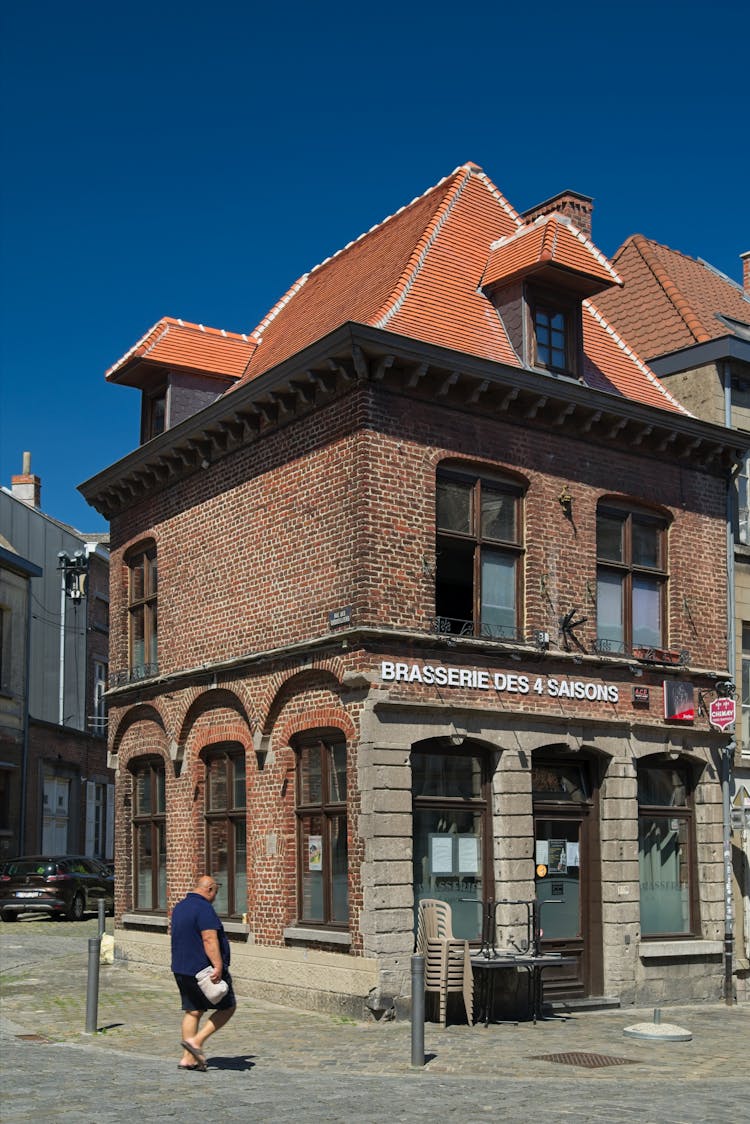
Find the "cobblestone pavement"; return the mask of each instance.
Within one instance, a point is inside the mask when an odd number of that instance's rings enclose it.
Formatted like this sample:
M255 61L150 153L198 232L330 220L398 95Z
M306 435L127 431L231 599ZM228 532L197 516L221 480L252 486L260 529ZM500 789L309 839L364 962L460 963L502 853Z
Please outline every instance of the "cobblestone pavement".
M0 927L1 1048L0 1117L4 1124L52 1120L95 1122L167 1120L209 1110L228 1120L331 1122L448 1119L526 1121L636 1121L640 1124L750 1123L750 1004L731 1008L717 1004L663 1009L662 1019L692 1032L691 1042L663 1043L625 1037L624 1028L652 1020L653 1011L625 1010L580 1013L563 1021L483 1026L450 1025L445 1031L430 1022L425 1027L425 1066L411 1066L411 1028L408 1023L362 1022L277 1006L240 994L235 1018L207 1044L209 1068L206 1074L178 1072L180 1011L176 988L167 970L161 977L119 960L100 967L97 1033L85 1034L88 939L97 933L96 918L75 925L25 919ZM573 1052L604 1056L611 1064L590 1069L543 1059L541 1055Z

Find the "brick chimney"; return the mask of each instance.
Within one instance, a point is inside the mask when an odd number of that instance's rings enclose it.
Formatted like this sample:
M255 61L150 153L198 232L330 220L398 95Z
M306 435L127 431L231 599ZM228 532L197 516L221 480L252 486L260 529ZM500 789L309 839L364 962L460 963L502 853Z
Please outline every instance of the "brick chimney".
M590 239L592 226L593 199L573 191L564 191L523 213L521 217L529 224L538 218L553 212L560 213L568 217L580 232Z
M31 453L26 450L23 454L23 474L11 476L12 493L14 497L27 505L38 509L40 505L41 491L41 481L39 477L31 473Z
M740 255L743 265L743 289L746 297L750 298L750 250Z

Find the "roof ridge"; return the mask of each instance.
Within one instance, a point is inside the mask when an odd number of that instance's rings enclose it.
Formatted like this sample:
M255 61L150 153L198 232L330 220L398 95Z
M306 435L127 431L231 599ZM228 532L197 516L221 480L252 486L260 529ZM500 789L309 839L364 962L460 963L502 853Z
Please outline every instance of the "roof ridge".
M692 334L697 342L702 343L708 342L712 338L705 328L688 300L658 260L652 248L651 241L642 235L633 235L632 239L633 245L680 316L688 329ZM671 253L681 253L673 250L667 246L663 246Z
M390 319L398 312L415 281L431 248L470 180L473 173L470 166L464 165L454 171L448 179L452 179L463 171L464 175L444 197L415 245L403 271L395 287L379 310L374 314L372 322L374 327L384 328Z
M664 385L654 374L648 366L622 338L588 297L582 303L587 310L597 321L602 328L607 332L617 345L638 367L648 380L676 409L690 417L694 416L685 406L668 391Z

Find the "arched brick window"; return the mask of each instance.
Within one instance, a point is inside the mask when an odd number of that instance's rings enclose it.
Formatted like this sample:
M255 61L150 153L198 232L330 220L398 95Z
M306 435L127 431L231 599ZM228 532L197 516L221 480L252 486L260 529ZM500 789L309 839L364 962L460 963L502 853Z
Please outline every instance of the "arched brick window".
M349 916L348 889L347 794L347 746L343 735L338 731L315 731L294 738L294 748L297 754L296 783L298 918L301 924L347 928Z

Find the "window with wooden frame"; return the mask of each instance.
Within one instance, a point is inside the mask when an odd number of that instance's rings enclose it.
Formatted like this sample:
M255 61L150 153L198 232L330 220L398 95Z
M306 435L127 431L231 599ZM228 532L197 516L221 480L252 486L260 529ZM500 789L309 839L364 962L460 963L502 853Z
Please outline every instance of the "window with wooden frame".
M571 377L579 374L582 330L581 323L581 300L572 295L567 300L565 294L529 287L527 293L530 327L530 365Z
M166 796L164 763L159 760L136 761L132 768L134 783L133 812L132 816L133 848L134 899L136 909L151 912L164 912L166 908Z
M609 503L600 503L597 513L597 640L600 648L622 653L630 652L635 647L660 648L665 645L666 635L667 551L667 519L649 512Z
M518 639L522 600L522 489L519 484L506 478L442 468L438 473L436 491L437 555L435 587L437 625L440 631L505 639Z
M474 749L450 749L438 742L428 742L412 753L413 870L415 925L417 921L419 902L424 898L435 898L451 905L453 934L457 937L472 940L481 940L484 895L492 893L485 883L485 871L491 871L490 775L488 754Z
M155 544L151 543L134 550L127 556L128 586L129 665L131 678L148 678L158 672L157 633L157 557Z
M347 928L349 918L348 889L347 792L347 748L344 736L337 731L323 731L296 738L294 744L296 755L296 813L297 827L298 919L300 923L342 929Z
M220 885L214 904L219 915L238 918L247 908L247 852L245 751L242 746L211 747L206 753L205 821L206 825L206 869Z
M640 906L641 937L686 936L696 932L698 927L697 906L694 821L690 774L687 767L668 763L640 761L638 765Z
M151 393L144 393L142 399L141 442L143 444L162 433L166 427L166 414L167 394L166 385Z

